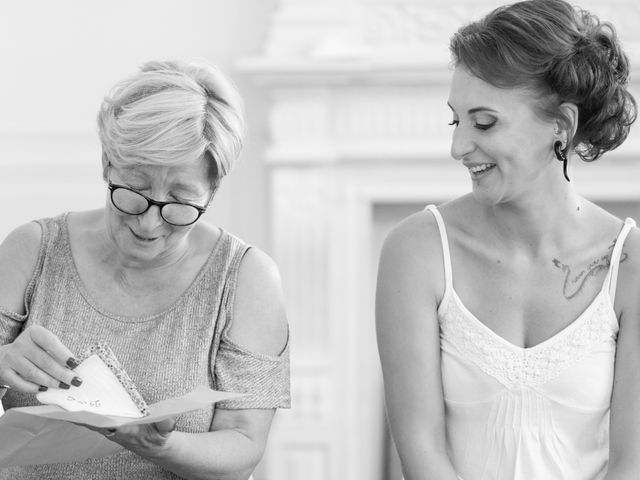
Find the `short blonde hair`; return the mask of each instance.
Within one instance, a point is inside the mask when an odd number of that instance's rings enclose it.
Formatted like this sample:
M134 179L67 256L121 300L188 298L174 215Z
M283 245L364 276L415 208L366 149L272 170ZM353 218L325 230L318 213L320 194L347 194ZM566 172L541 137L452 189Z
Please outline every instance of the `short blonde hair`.
M244 128L243 108L241 98L232 83L214 66L203 63L188 63L180 61L152 61L143 65L139 72L118 83L103 100L98 116L98 125L104 160L115 165L148 164L173 165L203 157L213 161L214 170L212 181L214 186L231 170L242 148Z

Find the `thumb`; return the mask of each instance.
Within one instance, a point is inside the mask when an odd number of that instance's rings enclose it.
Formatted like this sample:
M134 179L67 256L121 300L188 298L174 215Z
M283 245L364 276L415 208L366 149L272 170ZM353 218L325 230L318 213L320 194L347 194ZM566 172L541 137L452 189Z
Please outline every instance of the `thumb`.
M176 424L176 418L168 418L154 424L157 430L161 434L165 435L170 433L175 430Z

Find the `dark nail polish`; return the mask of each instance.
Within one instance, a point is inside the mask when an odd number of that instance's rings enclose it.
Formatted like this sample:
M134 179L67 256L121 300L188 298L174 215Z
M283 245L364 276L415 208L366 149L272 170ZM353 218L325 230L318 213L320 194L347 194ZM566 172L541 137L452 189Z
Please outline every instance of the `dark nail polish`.
M66 365L71 369L75 369L79 364L79 363L75 358L71 357L66 361Z
M41 392L43 392L48 390L48 387L46 386L41 386L43 385L39 386L38 390Z
M70 385L67 384L63 382L60 382L59 384L59 388L64 389L70 389Z
M78 377L74 377L71 382L72 385L78 387L82 384L82 379L81 379Z

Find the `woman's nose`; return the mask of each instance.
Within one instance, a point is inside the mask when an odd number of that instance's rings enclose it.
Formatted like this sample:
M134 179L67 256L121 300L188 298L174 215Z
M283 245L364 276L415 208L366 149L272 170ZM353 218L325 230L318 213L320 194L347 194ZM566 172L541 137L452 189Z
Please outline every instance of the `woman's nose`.
M157 227L165 222L160 213L160 208L156 205L151 205L149 209L145 212L139 215L138 216L138 221L140 226L146 231L151 232Z
M467 132L465 128L458 125L455 129L453 133L451 145L451 156L457 160L462 160L467 155L475 149L475 144L472 137L469 132Z

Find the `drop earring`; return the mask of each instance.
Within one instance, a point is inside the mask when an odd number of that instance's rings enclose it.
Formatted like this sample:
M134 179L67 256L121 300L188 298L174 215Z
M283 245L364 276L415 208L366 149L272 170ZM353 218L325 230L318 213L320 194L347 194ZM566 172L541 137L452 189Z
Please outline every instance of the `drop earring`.
M562 148L562 142L558 139L554 144L553 148L557 159L563 162L563 172L564 176L569 183L570 181L567 172L568 160L566 154Z

